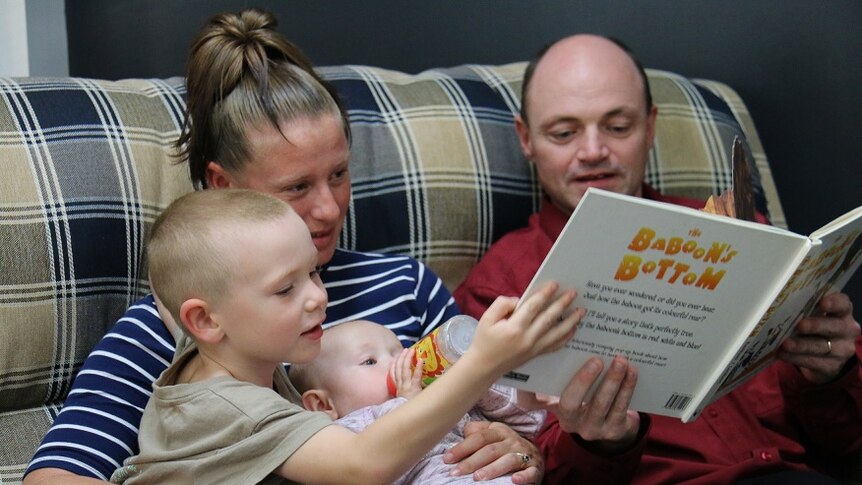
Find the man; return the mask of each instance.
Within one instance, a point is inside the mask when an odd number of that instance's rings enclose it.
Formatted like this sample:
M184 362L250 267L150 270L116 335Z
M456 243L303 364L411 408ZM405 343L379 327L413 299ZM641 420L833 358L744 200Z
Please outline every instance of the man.
M677 419L639 414L628 409L638 372L622 357L617 357L601 380L602 362L594 357L578 371L559 399L548 399L546 405L554 414L536 441L547 457L545 483L726 483L746 478L798 483L831 483L829 478L815 472L824 466L824 457L840 457L862 449L862 339L847 295L831 294L819 303L820 314L799 321L796 336L785 341L778 361L732 393L708 406L696 421L685 425ZM453 295L465 314L479 314L496 295L521 295L587 188L591 186L626 194L700 208L702 201L664 196L643 183L647 157L654 139L657 110L651 100L647 79L640 64L618 44L606 38L580 34L556 42L527 67L522 96L522 109L514 123L526 158L534 164L546 196L540 212L532 216L528 227L508 234L496 242ZM591 400L584 402L588 389L595 384L598 389Z

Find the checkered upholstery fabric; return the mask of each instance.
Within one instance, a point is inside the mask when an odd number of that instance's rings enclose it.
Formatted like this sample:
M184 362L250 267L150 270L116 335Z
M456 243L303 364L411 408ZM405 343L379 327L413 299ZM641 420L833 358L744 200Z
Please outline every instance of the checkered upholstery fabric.
M142 251L148 227L169 201L192 189L184 167L171 163L171 142L177 138L182 117L184 87L182 79L110 82L68 78L60 79L0 79L0 295L0 443L0 483L16 483L70 388L73 377L88 353L131 301L146 291L146 274Z
M323 74L334 82L350 110L350 120L354 135L351 165L353 181L352 209L340 242L344 247L410 254L429 264L453 290L492 242L509 230L526 225L527 216L538 208L540 195L535 174L521 153L512 118L518 109L524 62L498 66L471 65L431 70L415 75L362 66L322 68ZM760 211L769 213L774 225L785 226L784 216L759 139L743 103L730 87L716 82L693 81L669 72L648 70L652 92L659 109L656 140L647 168L647 182L664 193L705 199L728 188L731 182L730 153L734 136L749 136L755 151L747 157L754 162Z
M69 78L0 79L0 444L0 483L17 483L35 447L57 413L74 376L89 351L131 301L147 291L143 244L154 217L174 199L192 189L184 166L173 163L171 143L178 135L184 99L183 79L105 81ZM365 66L333 66L320 69L337 87L347 105L353 133L352 152L353 199L340 244L351 249L409 254L429 264L452 290L491 243L507 231L524 225L529 214L538 208L540 194L532 168L522 157L511 117L518 108L523 62L500 66L472 65L432 70L412 75ZM649 160L648 181L663 192L704 198L730 185L729 156L733 136L746 133L762 186L761 210L768 210L774 223L784 225L783 213L762 147L743 103L729 87L712 81L692 81L664 71L648 72L659 111L657 142Z

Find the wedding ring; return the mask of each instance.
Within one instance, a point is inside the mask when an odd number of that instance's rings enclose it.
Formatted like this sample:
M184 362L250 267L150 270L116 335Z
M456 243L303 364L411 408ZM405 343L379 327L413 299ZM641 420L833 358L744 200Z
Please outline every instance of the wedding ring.
M831 354L832 348L832 344L830 339L826 339L827 349L825 353L823 354L824 356L827 355Z
M530 455L524 453L516 452L514 454L516 455L521 465L522 469L526 469L529 465L531 459Z

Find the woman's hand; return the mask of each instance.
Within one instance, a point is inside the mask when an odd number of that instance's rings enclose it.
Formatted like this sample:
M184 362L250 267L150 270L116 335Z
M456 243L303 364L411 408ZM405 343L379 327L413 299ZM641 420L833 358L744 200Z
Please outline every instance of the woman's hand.
M541 483L544 472L544 458L535 445L504 424L497 422L480 421L468 423L465 427L465 439L444 454L444 463L457 463L451 475L462 475L471 474L476 481L493 479L513 472L512 482L516 484Z

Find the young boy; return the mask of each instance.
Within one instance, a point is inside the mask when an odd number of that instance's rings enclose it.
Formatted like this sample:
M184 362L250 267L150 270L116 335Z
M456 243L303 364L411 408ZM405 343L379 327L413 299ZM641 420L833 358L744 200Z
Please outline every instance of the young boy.
M140 453L128 459L113 478L124 483L271 483L286 478L288 483L343 483L348 476L353 483L388 484L403 474L440 440L502 374L537 355L560 347L572 337L580 311L558 323L557 318L574 300L574 290L554 296L558 286L550 285L515 309L515 299L501 298L481 318L473 344L455 366L424 392L422 398L409 401L357 434L335 425L325 413L307 411L298 405L300 398L287 379L282 362L307 363L319 354L327 297L317 272L317 255L307 227L286 203L266 194L245 190L222 189L193 192L175 201L155 222L148 248L151 284L165 307L191 338L188 347L179 348L171 366L154 383L152 396L143 414L139 437Z
M327 329L322 337L320 354L311 363L291 365L289 378L302 395L302 403L307 410L326 412L338 424L356 432L361 432L377 419L418 395L421 390L421 361L413 368L413 350L403 348L396 334L386 327L369 321L357 320ZM430 452L392 485L413 484L438 484L475 483L471 476L449 476L454 466L443 463L443 454L452 446L464 439L464 425L471 420L490 420L503 422L529 439L544 425L545 411L530 412L518 407L515 389L494 385L480 400ZM395 382L398 397L391 398L386 382L389 373ZM483 483L512 484L510 475Z

